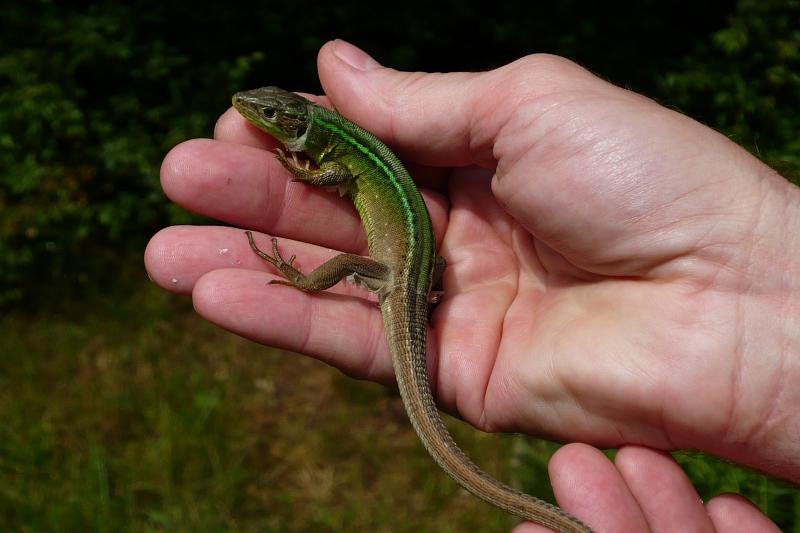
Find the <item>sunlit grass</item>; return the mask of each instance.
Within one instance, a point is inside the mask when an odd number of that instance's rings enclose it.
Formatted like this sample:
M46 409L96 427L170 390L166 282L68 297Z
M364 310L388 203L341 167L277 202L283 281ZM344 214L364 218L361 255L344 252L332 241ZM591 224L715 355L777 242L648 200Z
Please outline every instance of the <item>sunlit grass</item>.
M144 280L105 300L62 305L34 316L7 314L0 319L0 419L0 531L355 531L507 531L514 520L465 493L432 463L409 426L397 395L378 385L355 381L309 358L265 348L228 334L196 317L188 300L167 295ZM452 424L456 437L479 462L502 476L508 475L509 438L485 439L462 423Z
M0 319L0 453L0 530L25 531L409 531L508 531L515 521L458 488L429 458L411 430L397 395L378 385L355 381L309 358L264 348L219 330L195 316L187 299L167 295L147 282L143 278L121 283L124 288L94 301L63 304L36 314L7 314ZM478 433L460 421L448 420L455 437L476 462L505 481L514 481L541 497L552 499L546 476L546 461L556 446L538 442L520 445L518 437ZM795 490L726 464L684 457L704 497L722 490L739 490L753 499L792 532L800 503Z

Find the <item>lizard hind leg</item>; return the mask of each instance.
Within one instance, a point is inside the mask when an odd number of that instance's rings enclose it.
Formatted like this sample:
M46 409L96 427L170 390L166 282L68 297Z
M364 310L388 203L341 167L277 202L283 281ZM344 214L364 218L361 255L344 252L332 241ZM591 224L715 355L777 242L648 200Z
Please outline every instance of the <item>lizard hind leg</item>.
M390 270L385 264L359 255L343 253L338 255L327 261L306 275L293 266L294 255L286 262L282 257L277 246L277 238L271 238L272 249L272 255L260 250L255 243L251 231L246 232L249 244L254 253L278 269L285 276L286 280L273 280L269 283L287 285L296 287L304 291L318 291L327 289L348 276L353 276L372 291L379 292L390 282Z

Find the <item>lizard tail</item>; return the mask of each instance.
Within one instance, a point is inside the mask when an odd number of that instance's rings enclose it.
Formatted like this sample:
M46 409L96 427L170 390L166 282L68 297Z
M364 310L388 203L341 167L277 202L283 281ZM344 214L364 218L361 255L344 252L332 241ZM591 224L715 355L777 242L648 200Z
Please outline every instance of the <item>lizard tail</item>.
M444 424L434 402L429 385L426 362L426 343L428 299L426 295L397 290L386 297L381 306L387 328L386 332L400 393L412 425L429 453L440 466L465 489L484 500L524 519L543 525L561 533L592 533L591 529L576 518L554 505L519 491L495 479L475 465L457 445Z

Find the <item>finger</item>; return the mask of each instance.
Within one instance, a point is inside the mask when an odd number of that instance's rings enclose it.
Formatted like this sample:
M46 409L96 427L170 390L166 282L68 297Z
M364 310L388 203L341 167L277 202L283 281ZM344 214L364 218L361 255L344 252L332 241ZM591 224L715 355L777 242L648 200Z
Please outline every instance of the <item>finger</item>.
M634 498L614 464L599 449L583 444L571 444L561 447L552 458L549 465L549 472L555 496L561 506L579 518L583 519L597 531L647 531L647 522Z
M189 210L239 226L346 250L364 250L365 241L355 210L347 200L321 188L290 182L286 171L270 152L250 147L204 139L195 139L181 144L171 150L162 164L161 173L162 188L170 199Z
M255 262L241 247L233 237L233 228L206 226L172 226L160 231L150 239L144 253L145 267L151 280L166 290L183 294L190 294L197 280L211 270L234 267L256 268ZM239 242L244 235L239 230L240 235Z
M383 67L361 50L347 42L338 39L324 44L318 55L318 69L321 82L329 98L343 115L365 127L404 153L413 154L416 161L437 165L462 165L475 164L490 166L495 163L494 144L499 131L511 119L521 102L562 89L568 84L571 92L596 84L613 87L571 62L558 57L541 54L528 57L492 71L477 73L435 73L403 72Z
M278 270L256 255L250 247L244 231L237 228L217 226L176 226L163 229L150 240L145 251L145 266L151 279L166 290L189 295L200 277L214 270L229 268L238 268L269 272L278 277L283 277ZM287 239L279 239L278 244L280 253L287 258L296 255L294 266L306 273L342 252ZM376 297L355 284L341 282L330 288L329 292L360 297L376 301ZM270 237L255 233L254 238L258 247L271 253Z
M647 523L636 502L616 468L606 456L595 448L582 444L569 444L559 449L553 456L549 464L549 472L554 492L560 507L581 520L596 531L647 531ZM514 529L514 533L544 533L552 530L526 522Z
M281 146L281 143L271 136L254 126L242 117L240 113L231 107L222 114L218 119L215 125L214 132L214 139L225 142L243 145L270 151Z
M707 503L706 508L717 532L722 533L745 531L756 531L762 533L780 533L780 528L759 510L752 502L737 494L723 494L713 498Z
M284 279L273 267L254 254L241 230L226 227L183 226L164 229L151 239L145 253L145 263L150 277L161 286L176 292L192 293L197 311L210 321L257 342L305 353L327 362L356 377L389 383L393 381L394 374L389 360L382 320L375 295L356 285L342 282L323 292L305 293L295 288L268 284L271 279ZM286 258L297 254L295 265L308 273L339 252L295 241L281 240L278 244L280 253ZM270 239L263 235L253 235L260 249L270 250ZM429 357L430 374L435 375L436 357ZM431 338L429 349L433 349L434 342Z
M271 153L253 147L204 139L197 139L177 145L165 158L161 171L162 187L172 200L190 210L238 226L309 242L353 253L366 253L366 240L358 216L350 201L334 192L300 183L290 183L287 173ZM446 223L447 202L441 194L424 191L423 196L430 212L439 243Z
M667 453L639 446L625 446L616 454L616 465L644 513L653 531L690 531L714 533L714 527L697 493L685 473L674 459Z
M197 312L216 324L257 342L307 354L322 360L356 377L388 383L393 382L394 376L384 335L384 328L376 296L357 285L341 282L323 292L305 293L296 288L268 284L271 280L284 278L276 269L255 255L242 231L235 228L199 226L178 226L164 229L152 238L145 252L145 264L151 279L168 290L192 294ZM286 258L296 254L295 266L308 273L340 252L296 241L279 240L279 252ZM436 376L435 338L428 332L429 375ZM256 234L254 238L258 247L270 251L270 238Z
M480 161L487 163L492 160L490 146L485 144L479 147L474 155L469 143L469 121L473 115L471 82L477 75L463 73L427 75L399 72L381 66L359 49L341 39L325 43L318 55L318 69L323 88L340 113L372 132L403 154L413 155L414 160L424 164L447 165L465 165Z
M210 272L198 279L191 294L197 312L206 319L226 329L260 343L313 356L341 369L348 374L361 378L390 383L394 376L386 346L380 312L375 304L362 299L343 296L329 292L309 294L292 287L267 284L277 276L253 270L238 269L218 269Z

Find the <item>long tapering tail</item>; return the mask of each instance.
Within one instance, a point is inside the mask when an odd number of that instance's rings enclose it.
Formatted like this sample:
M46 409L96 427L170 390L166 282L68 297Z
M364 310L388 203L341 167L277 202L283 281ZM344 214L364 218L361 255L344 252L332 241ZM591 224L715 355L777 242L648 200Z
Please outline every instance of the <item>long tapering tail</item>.
M409 291L396 290L385 298L381 305L389 344L400 393L411 422L428 452L441 467L464 488L484 500L524 519L543 525L561 533L592 533L591 529L569 514L554 505L519 491L496 480L473 463L455 443L445 425L435 405L428 380L426 362L427 296Z

